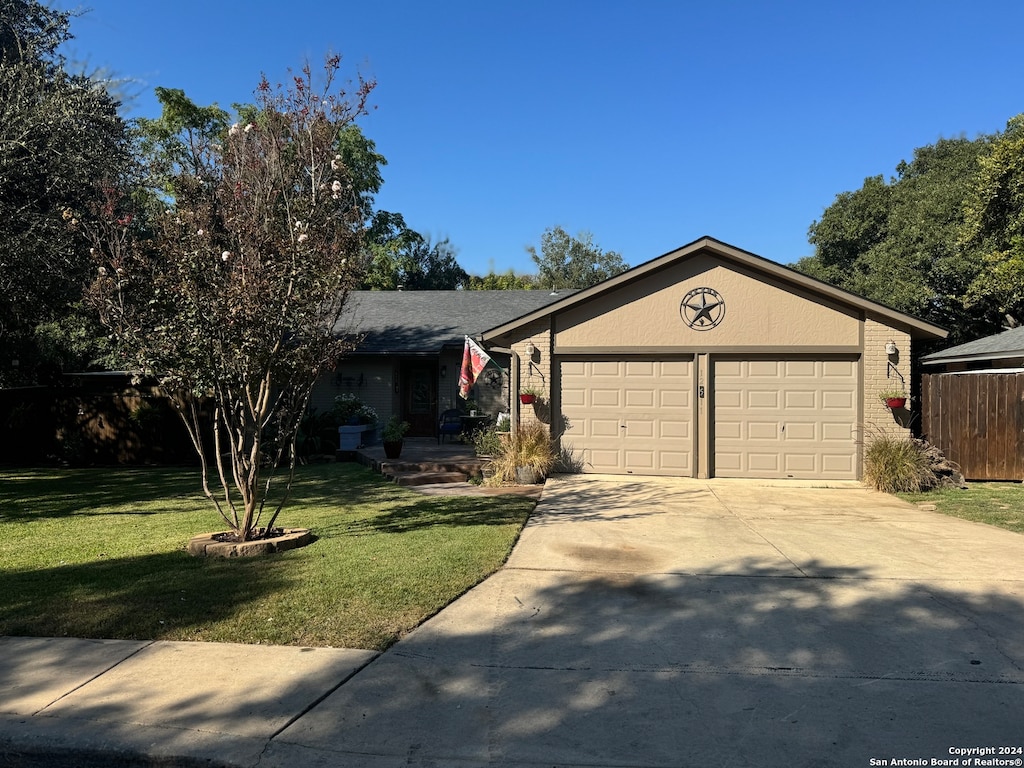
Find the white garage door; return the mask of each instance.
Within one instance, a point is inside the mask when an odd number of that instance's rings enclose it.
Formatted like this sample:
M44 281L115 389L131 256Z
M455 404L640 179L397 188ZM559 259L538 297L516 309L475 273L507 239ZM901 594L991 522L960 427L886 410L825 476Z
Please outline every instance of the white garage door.
M713 364L714 417L713 421L714 475L723 477L857 479L857 453L855 429L857 417L858 367L856 359L716 359Z
M586 472L692 476L694 445L693 414L693 360L651 360L563 361L560 366L561 382L561 410L568 424L561 442L563 449L571 447L574 456L583 461Z

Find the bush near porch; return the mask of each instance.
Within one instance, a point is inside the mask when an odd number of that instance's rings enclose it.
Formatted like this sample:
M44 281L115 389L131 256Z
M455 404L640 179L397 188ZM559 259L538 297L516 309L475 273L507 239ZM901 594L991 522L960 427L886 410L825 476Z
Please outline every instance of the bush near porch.
M268 557L227 560L193 558L183 550L189 536L219 528L216 514L200 495L196 471L174 469L0 470L0 635L186 640L383 649L498 568L505 560L535 502L524 497L433 497L408 491L355 464L333 463L299 467L292 501L281 516L283 525L310 527L319 539L308 547Z

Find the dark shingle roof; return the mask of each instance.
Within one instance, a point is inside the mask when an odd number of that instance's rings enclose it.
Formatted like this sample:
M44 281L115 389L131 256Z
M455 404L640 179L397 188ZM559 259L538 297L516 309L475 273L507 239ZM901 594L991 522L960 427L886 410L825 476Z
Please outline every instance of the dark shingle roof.
M465 334L474 337L490 327L517 319L576 291L560 290L556 293L546 290L511 290L507 291L356 291L350 295L345 312L335 331L363 337L356 353L377 354L436 354L445 346L462 347Z
M1024 327L1019 327L930 354L922 358L922 364L932 364L964 360L977 360L981 361L1024 356Z

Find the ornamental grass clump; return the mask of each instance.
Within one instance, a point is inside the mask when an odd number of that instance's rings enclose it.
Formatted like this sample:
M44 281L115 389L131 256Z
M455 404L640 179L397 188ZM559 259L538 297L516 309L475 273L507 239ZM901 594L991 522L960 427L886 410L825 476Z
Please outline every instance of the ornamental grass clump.
M488 478L488 483L496 485L518 482L519 470L525 468L530 470L538 478L544 478L553 468L557 459L550 436L545 426L537 422L529 422L510 434L508 438L500 440L500 449L491 459L490 466L493 471L492 477Z
M867 442L864 452L864 481L877 490L888 493L914 493L929 489L936 486L935 476L931 468L932 463L922 442L910 438L877 431Z

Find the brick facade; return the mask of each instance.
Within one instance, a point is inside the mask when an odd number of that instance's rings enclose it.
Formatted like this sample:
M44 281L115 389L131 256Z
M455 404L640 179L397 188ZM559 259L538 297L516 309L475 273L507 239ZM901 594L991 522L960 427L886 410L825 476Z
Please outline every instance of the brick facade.
M864 425L869 435L874 429L897 435L909 435L909 420L915 404L908 400L907 408L894 411L887 407L878 394L882 391L901 388L909 395L911 381L910 362L911 341L909 334L869 316L864 323L864 335L862 359L863 371L863 403ZM886 353L888 342L894 343L897 350L895 354Z
M519 358L519 379L518 388L512 387L516 394L527 388L535 389L542 394L538 398L542 401L535 405L518 405L519 413L519 423L539 422L547 424L551 421L543 417L550 411L552 374L551 361L553 349L551 327L547 320L539 320L523 328L521 337L510 346ZM528 353L528 346L532 343L535 349L532 359Z

